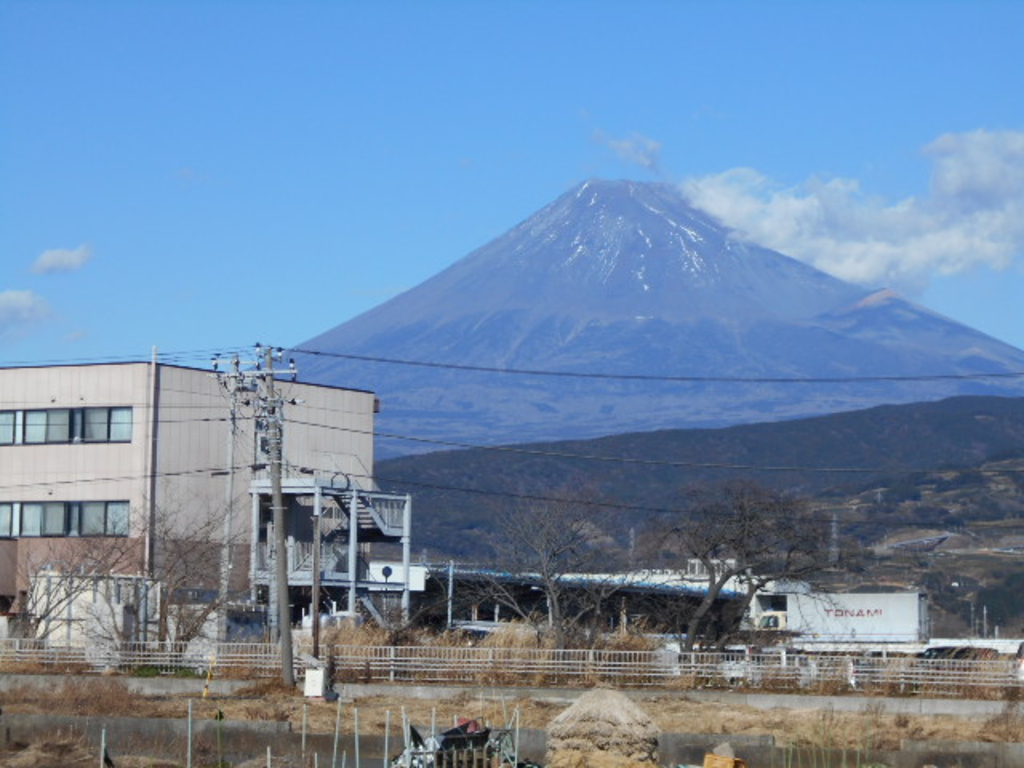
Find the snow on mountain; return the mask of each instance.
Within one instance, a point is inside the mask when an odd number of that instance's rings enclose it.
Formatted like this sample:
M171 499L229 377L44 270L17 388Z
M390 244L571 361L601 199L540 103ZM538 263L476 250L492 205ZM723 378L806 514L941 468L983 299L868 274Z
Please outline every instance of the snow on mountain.
M705 426L794 417L890 402L925 400L965 393L1024 394L1021 379L796 384L727 382L722 379L891 377L1024 371L1023 352L906 301L889 291L872 292L844 282L779 253L744 241L687 202L675 187L664 184L591 180L577 186L514 228L409 291L297 347L318 353L302 355L303 379L374 390L382 397L379 430L419 438L489 444L572 437L681 426ZM534 376L355 361L333 356L341 354L468 366L626 376L712 378L716 381L652 381ZM384 453L420 451L430 444L394 443Z

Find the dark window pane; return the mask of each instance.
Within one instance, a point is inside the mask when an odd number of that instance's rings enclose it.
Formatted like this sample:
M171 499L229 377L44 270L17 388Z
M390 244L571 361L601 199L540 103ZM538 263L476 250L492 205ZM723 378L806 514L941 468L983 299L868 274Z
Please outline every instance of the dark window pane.
M13 509L13 504L0 504L0 537L8 537L12 535Z
M70 503L66 505L67 509L67 515L66 534L72 536L78 536L80 529L81 503Z

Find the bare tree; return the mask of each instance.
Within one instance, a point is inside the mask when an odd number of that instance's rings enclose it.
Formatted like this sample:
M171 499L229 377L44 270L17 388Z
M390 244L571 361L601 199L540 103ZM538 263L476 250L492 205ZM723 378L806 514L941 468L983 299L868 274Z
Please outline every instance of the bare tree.
M18 602L19 632L25 636L60 639L59 633L89 642L113 642L145 638L151 619L156 618L155 639L186 642L216 630L210 620L225 604L227 597L219 591L219 566L222 541L222 509L176 506L160 509L151 522L129 536L82 536L62 538L22 538L18 546L23 549L19 570L18 582L26 586ZM144 541L152 541L153 556L149 574L144 574Z
M560 500L525 501L498 513L497 527L500 537L495 546L497 571L486 581L484 597L508 609L515 615L534 626L539 636L549 632L555 647L565 648L571 639L592 638L600 629L600 621L609 598L621 587L622 578L609 575L610 555L614 548L599 524L601 516L594 506L583 501L567 499Z
M224 510L221 506L202 507L176 503L157 510L152 526L153 555L152 576L159 583L162 592L157 619L157 639L178 642L187 642L202 636L215 635L217 630L212 619L227 606L231 595L221 593L221 560L224 543L223 520ZM232 529L232 540L227 543L230 548L237 548L242 542L242 533L237 526Z
M813 519L806 503L792 496L740 480L713 488L698 489L687 492L687 509L662 529L660 540L663 557L672 559L679 574L686 575L688 561L695 559L701 563L706 590L686 618L684 648L691 651L697 641L721 644L740 628L756 592L772 581L803 579L825 567L828 544L821 525ZM740 594L727 601L721 600L727 591Z
M216 566L219 555L219 543L193 535L177 535L157 539L155 547L154 576L161 585L162 598L157 619L157 639L178 642L187 642L205 634L212 618L220 610L223 598L217 591L219 575Z
M17 606L17 632L20 636L69 642L76 636L89 635L91 624L83 613L83 606L100 600L109 602L109 590L97 586L112 574L137 572L142 549L124 539L85 538L23 538L19 544L23 550L17 581L26 588L21 591ZM124 632L123 622L117 622L111 631L115 634Z

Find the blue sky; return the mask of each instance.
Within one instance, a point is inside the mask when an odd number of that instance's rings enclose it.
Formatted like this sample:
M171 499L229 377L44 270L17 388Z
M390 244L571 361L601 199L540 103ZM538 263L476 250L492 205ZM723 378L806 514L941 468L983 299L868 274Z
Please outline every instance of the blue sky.
M426 279L589 177L658 180L681 184L698 203L760 242L872 287L888 286L937 311L1024 348L1024 3L1012 2L443 2L2 2L0 10L0 365L148 358L153 346L193 364L215 349L298 344Z

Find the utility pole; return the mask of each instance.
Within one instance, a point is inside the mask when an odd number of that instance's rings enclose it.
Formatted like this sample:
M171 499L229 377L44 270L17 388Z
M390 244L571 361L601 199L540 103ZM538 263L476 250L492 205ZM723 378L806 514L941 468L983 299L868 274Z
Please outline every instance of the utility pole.
M453 613L454 591L454 560L449 560L448 565L448 583L447 606L447 618L446 629L450 631L453 627Z
M283 439L282 411L283 403L276 390L273 367L274 351L268 347L265 353L265 369L263 379L266 391L264 405L267 418L268 443L275 544L274 570L275 574L278 615L279 642L281 655L282 683L289 688L295 686L289 596L286 512L282 490L282 445Z
M839 533L838 510L832 507L831 514L831 524L828 559L828 564L832 567L837 567L839 560Z
M220 558L218 624L218 639L225 642L228 638L228 610L232 561L231 553L233 530L235 479L235 445L237 438L237 421L239 401L242 392L251 391L255 388L249 374L241 372L239 356L232 357L230 370L222 374L219 370L219 360L216 356L213 361L213 369L229 396L229 429L227 437L227 454L225 504Z
M275 354L280 356L281 350L256 344L255 370L241 371L238 357L233 358L231 372L221 375L231 400L226 499L227 508L224 523L220 578L222 637L226 638L227 616L227 597L229 592L231 563L230 546L234 489L234 449L238 400L240 392L255 392L256 429L265 433L271 486L272 530L272 571L270 579L270 605L272 626L276 624L281 653L282 681L289 688L295 685L289 597L286 509L282 489L283 455L283 400L276 389L274 363ZM296 373L293 362L288 372L294 381ZM217 360L213 368L217 372Z
M321 581L321 550L322 533L321 528L322 498L317 487L313 520L314 529L313 534L313 569L311 594L312 626L312 654L314 658L320 658L320 610L319 606Z

